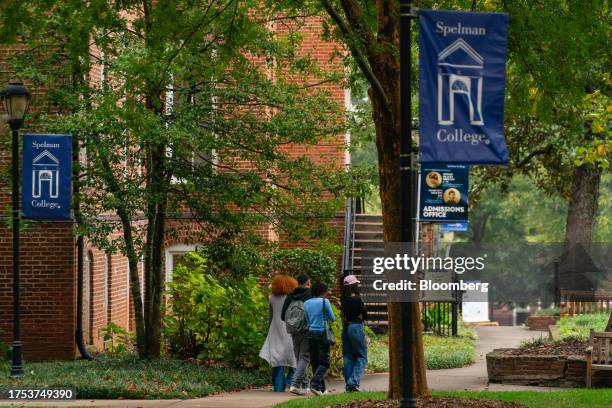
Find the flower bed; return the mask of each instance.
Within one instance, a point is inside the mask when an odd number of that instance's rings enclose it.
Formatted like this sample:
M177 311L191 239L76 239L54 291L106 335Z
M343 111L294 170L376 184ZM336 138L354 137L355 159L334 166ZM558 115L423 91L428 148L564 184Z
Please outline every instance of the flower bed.
M572 341L547 343L530 347L511 349L496 349L486 355L489 382L527 385L560 387L585 387L586 367L585 354L586 342L577 340ZM612 371L596 371L593 380L593 386L612 386Z
M537 331L548 331L549 325L555 325L558 320L559 320L559 316L529 316L526 323L530 330Z

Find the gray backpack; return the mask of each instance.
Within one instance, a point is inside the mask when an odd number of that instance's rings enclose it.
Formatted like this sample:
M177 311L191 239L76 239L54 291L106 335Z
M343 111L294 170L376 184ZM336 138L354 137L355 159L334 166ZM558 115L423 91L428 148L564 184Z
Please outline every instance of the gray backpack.
M308 326L306 318L304 306L304 302L300 300L295 300L290 303L285 313L285 317L286 329L289 334L297 334L305 332L308 330Z

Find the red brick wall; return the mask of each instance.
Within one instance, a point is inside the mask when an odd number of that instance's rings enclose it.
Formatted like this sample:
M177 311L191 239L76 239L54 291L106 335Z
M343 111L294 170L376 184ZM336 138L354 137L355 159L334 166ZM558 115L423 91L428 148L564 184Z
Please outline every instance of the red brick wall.
M74 338L75 328L76 277L75 268L75 243L72 233L72 223L38 223L21 233L21 317L23 350L25 359L74 358L76 353ZM9 130L4 123L0 123L0 332L0 340L9 344L12 339L12 236L5 217L10 217L9 208L11 194L9 171L11 155L8 145L10 135ZM0 47L0 87L15 78L5 61L20 47ZM35 88L25 81L33 95L32 105L29 111L35 111L44 107L44 90Z
M25 359L73 358L76 353L74 340L75 326L76 279L75 268L75 249L71 223L48 223L27 230L21 234L21 280L22 340ZM3 341L10 341L12 330L12 236L2 220L0 231L0 327L3 332Z

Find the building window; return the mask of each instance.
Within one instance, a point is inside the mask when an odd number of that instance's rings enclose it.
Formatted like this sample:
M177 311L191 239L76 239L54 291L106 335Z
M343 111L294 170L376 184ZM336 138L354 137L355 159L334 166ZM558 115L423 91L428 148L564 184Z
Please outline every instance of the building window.
M175 246L168 247L165 252L166 268L166 282L172 282L172 273L175 267L180 264L184 258L185 254L195 251L199 245L173 245Z

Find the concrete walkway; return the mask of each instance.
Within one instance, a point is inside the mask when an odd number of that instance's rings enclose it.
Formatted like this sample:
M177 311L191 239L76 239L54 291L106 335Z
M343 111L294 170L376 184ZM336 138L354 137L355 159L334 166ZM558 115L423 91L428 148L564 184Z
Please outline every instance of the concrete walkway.
M528 389L546 391L552 388L518 386L495 384L488 385L485 355L496 348L513 347L517 346L524 340L546 336L544 332L533 332L521 327L480 327L476 329L479 337L476 346L477 358L475 364L467 367L453 369L435 370L428 370L427 375L429 388L433 390L524 390ZM55 402L51 403L31 402L20 404L15 404L12 406L79 406L114 407L193 408L197 407L206 408L266 408L285 401L296 398L305 398L286 393L275 393L267 389L260 389L248 390L232 393L226 393L199 399L181 400L81 400L66 402ZM388 373L367 375L363 378L361 389L365 391L386 391L388 387ZM332 392L344 392L344 381L335 380L328 382L328 389Z

